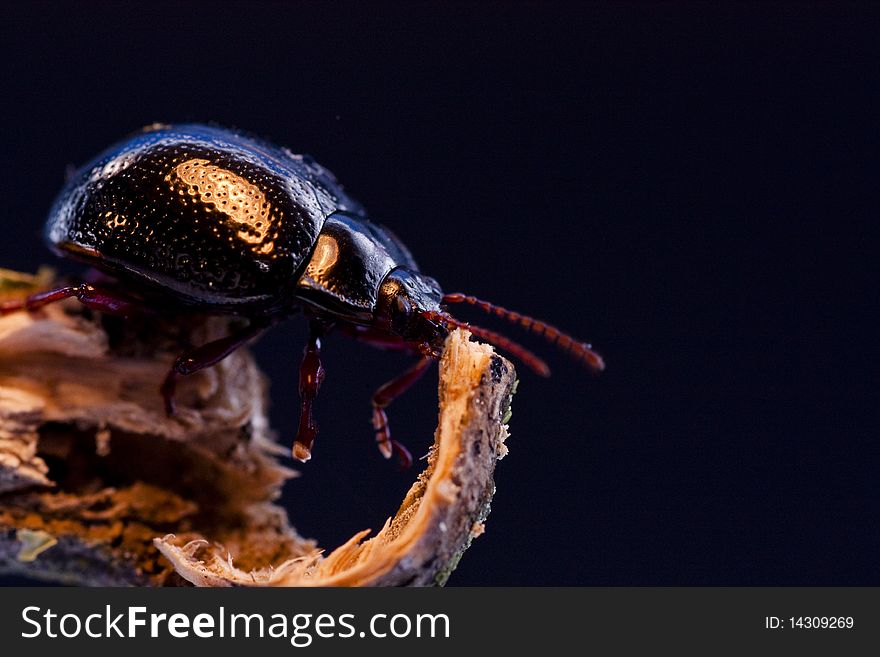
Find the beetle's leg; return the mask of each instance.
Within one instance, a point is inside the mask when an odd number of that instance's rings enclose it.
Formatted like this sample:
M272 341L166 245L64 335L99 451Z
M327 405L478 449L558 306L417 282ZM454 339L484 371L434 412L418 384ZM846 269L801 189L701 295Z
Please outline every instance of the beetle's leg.
M372 420L377 444L382 455L387 459L396 454L402 467L407 468L412 464L412 458L408 450L401 443L392 439L387 416L385 409L389 404L401 395L423 376L434 361L431 357L423 356L409 369L402 374L381 386L374 394L372 398L373 411Z
M309 340L305 348L300 370L299 390L301 401L301 408L299 428L293 445L292 452L293 457L303 463L311 458L311 450L318 431L318 427L313 414L313 404L324 378L325 372L320 358L321 338L323 331L322 324L313 320L310 324L310 333Z
M34 311L44 306L69 298L75 298L88 308L112 315L127 317L147 312L147 307L132 300L117 291L99 289L91 285L85 283L78 285L64 287L32 294L23 299L0 303L0 316L21 310Z
M160 392L164 401L166 413L173 416L175 410L175 403L174 396L178 377L188 375L214 365L264 331L269 326L265 321L252 320L248 326L228 336L215 340L193 350L177 358L160 387Z

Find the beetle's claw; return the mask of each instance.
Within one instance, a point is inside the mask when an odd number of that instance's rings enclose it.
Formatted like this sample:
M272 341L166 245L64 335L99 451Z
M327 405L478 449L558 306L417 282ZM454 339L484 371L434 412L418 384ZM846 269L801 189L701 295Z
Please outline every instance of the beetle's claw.
M396 455L401 469L403 470L407 469L412 465L413 459L408 449L400 442L390 437L390 431L388 425L387 416L382 408L374 408L373 422L376 433L376 438L377 446L380 452L385 459L389 459Z
M385 459L389 459L393 456L393 452L392 441L388 440L389 441L380 442L376 443L381 454Z
M311 457L311 452L309 448L304 444L298 441L293 443L292 454L293 458L303 463L307 462Z
M397 454L399 466L401 470L407 470L412 466L413 460L410 452L403 444L396 440L391 439L390 442L393 452Z

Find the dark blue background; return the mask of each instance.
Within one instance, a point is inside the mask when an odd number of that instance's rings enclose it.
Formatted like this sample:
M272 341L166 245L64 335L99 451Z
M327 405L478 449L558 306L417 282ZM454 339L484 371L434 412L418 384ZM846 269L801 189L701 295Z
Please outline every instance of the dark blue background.
M595 343L608 360L608 372L595 378L550 352L555 376L546 382L523 370L512 423L511 454L497 469L498 492L486 531L463 560L449 584L786 584L880 584L878 513L876 347L867 300L876 297L876 263L867 261L877 212L878 14L867 6L838 3L379 4L273 3L26 3L4 8L0 38L2 265L25 270L51 259L40 243L40 224L69 164L80 164L117 138L146 123L209 120L246 129L318 158L371 212L406 240L422 266L449 290L464 290L554 322ZM405 366L404 359L337 338L326 342L327 378L316 410L322 429L314 458L288 487L285 499L300 531L331 547L363 527L378 528L394 510L414 473L400 474L377 456L368 424L370 390ZM272 417L283 443L291 439L297 414L296 376L305 327L293 321L264 339L256 350L272 381ZM437 400L429 382L391 407L392 428L420 455L429 443Z

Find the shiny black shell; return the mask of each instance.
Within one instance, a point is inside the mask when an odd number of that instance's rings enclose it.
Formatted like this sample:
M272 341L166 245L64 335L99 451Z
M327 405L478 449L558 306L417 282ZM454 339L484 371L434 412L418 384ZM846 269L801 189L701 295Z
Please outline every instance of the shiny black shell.
M297 291L298 298L339 318L358 323L367 323L371 321L382 281L389 272L401 266L418 273L418 266L406 246L387 228L363 218L343 212L339 212L328 218L318 239L313 255L298 282Z
M202 125L152 126L109 148L75 174L54 204L47 221L46 238L52 249L189 304L240 311L273 308L296 295L296 282L305 268L327 217L340 209L361 218L364 210L345 194L332 175L310 159L230 130Z

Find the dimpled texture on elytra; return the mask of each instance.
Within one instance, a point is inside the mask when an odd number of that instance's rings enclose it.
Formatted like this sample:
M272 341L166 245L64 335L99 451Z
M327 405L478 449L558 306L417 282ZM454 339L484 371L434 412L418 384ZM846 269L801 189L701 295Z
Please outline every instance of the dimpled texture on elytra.
M292 290L310 255L327 217L338 209L363 215L360 205L345 194L332 175L310 159L226 129L197 125L151 127L111 147L77 172L56 201L47 220L46 238L53 248L137 282L158 286L184 301L230 306L276 302L280 292Z

